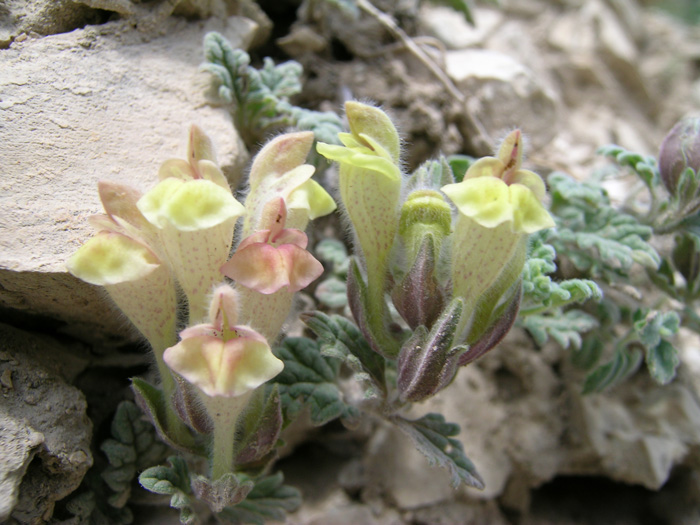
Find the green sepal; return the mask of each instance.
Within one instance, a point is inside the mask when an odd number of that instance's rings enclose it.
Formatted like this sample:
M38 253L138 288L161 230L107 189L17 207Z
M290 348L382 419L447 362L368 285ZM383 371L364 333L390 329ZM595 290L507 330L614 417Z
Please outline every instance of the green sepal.
M198 520L193 507L192 494L190 488L190 474L186 463L183 459L176 456L168 457L169 466L159 466L148 468L139 475L139 482L146 490L158 494L171 496L170 501L170 507L180 510L180 522L186 525L193 525Z
M279 386L285 425L296 417L304 405L309 406L311 421L316 426L323 425L336 418L354 420L359 416L356 408L343 402L343 396L336 383L340 362L336 359L323 357L317 343L307 338L286 338L274 353L284 361L284 370L274 379Z
M284 522L287 513L295 511L302 503L301 494L297 489L284 484L284 478L282 472L255 480L255 485L244 501L235 506L224 509L218 516L233 525L244 524L263 525L271 521Z
M447 161L452 171L454 178L454 182L461 182L469 168L477 160L473 157L465 155L452 155L447 157Z
M346 362L356 374L363 373L370 378L373 386L383 392L386 392L385 379L385 361L381 356L372 350L359 329L351 321L340 315L333 315L329 316L319 311L308 314L301 315L302 321L316 334L321 343L321 351L324 355L336 357Z
M419 451L425 455L431 465L437 465L447 469L450 473L452 486L456 488L462 483L470 487L484 489L484 483L475 466L464 453L463 446L454 436L458 435L460 431L459 425L446 422L442 414L430 413L416 420L411 421L395 415L391 421L410 437Z
M263 459L273 459L269 454L277 444L283 424L280 394L278 384L262 386L256 390L249 401L245 411L238 420L237 427L237 438L235 442L235 463L240 470L248 470L248 466L259 462ZM261 469L261 464L255 466Z
M386 320L389 316L388 308L383 300L381 306L383 311L380 317L370 317L368 310L368 305L370 301L368 287L355 257L350 260L350 266L347 279L348 302L355 321L373 350L386 358L395 359L400 349L400 345L397 339L392 336L386 326Z
M137 378L132 378L132 387L137 405L151 421L161 439L170 446L178 450L199 455L205 455L205 451L202 447L197 445L191 435L187 436L187 442L178 439L171 433L167 427L166 418L166 401L162 391L144 380ZM187 428L183 426L183 431Z

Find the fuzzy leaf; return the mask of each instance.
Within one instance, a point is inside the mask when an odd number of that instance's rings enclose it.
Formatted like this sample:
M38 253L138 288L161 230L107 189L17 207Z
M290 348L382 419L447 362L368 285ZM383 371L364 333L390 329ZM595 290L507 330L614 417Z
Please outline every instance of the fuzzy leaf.
M285 419L289 421L295 417L304 404L309 405L312 424L319 426L337 418L355 419L358 414L355 408L344 403L341 392L335 383L340 361L322 356L318 344L307 338L286 338L276 350L277 356L284 361L284 370L274 379L279 385Z
M371 349L358 327L345 317L338 315L328 316L321 312L317 311L311 314L302 315L302 319L317 336L321 342L321 352L327 356L331 350L337 352L336 356L346 361L355 372L365 371L372 379L374 387L384 391L385 378L384 372L385 363L383 358ZM351 356L355 357L360 366L354 366Z
M675 377L677 368L680 362L676 348L668 341L662 340L659 344L652 348L648 349L645 356L648 369L650 374L655 381L660 384L667 384Z
M199 475L192 476L191 482L192 490L197 499L206 502L214 513L218 513L227 507L236 505L245 499L254 486L253 482L246 474L234 473L229 472L215 480L211 480L203 476Z
M651 156L647 156L631 152L617 145L608 145L598 149L597 153L603 155L613 158L620 166L629 168L640 177L649 188L653 188L660 185L661 181L659 171L655 157Z
M657 346L664 339L671 337L677 333L680 325L680 317L674 312L660 312L652 311L645 316L641 310L636 313L636 318L634 328L639 337L640 341L645 347L649 348Z
M271 521L284 522L287 513L296 510L301 504L301 494L297 489L283 484L284 480L282 473L277 474L256 480L255 485L245 500L235 506L224 509L219 515L233 525L246 524L263 525Z
M645 314L641 309L635 313L634 329L640 343L646 348L645 361L650 374L654 380L661 384L666 384L674 378L676 370L679 364L678 352L667 339L672 337L679 331L680 319L676 312L662 312L652 311Z
M331 264L333 273L339 275L346 275L348 270L349 261L347 249L341 241L334 239L324 239L316 245L314 252L316 256L323 262Z
M277 65L269 58L265 58L263 66L260 70L250 67L250 56L242 50L232 48L230 43L219 33L212 32L205 35L204 46L206 62L200 68L212 74L215 79L219 96L223 102L232 105L235 124L248 146L252 147L261 142L270 134L279 129L290 126L313 131L319 139L337 142L336 133L342 130L342 125L338 116L329 112L320 112L299 108L290 104L288 99L302 90L301 82L302 66L293 60Z
M171 466L159 466L148 468L140 474L139 481L146 490L158 494L171 496L170 506L180 510L180 522L187 525L196 523L196 516L192 507L192 501L190 489L190 477L188 467L184 460L174 455L167 459Z
M430 413L414 421L407 420L400 417L393 417L392 421L405 433L410 437L419 451L425 455L431 465L437 465L447 469L450 473L452 485L455 489L462 483L468 486L483 489L484 483L475 466L464 453L462 445L458 440L453 437L458 435L460 431L459 425L452 423L447 423L441 414Z
M550 234L549 241L555 248L558 253L565 254L580 271L588 272L592 277L601 276L611 281L617 276L627 276L635 263L651 270L656 270L661 262L661 258L653 247L647 242L653 232L651 228L638 222L635 218L613 208L605 191L595 181L579 182L562 173L552 173L548 179L552 197L551 211L555 215L558 228Z
M642 359L642 354L636 349L627 347L617 349L611 360L597 368L586 377L583 387L582 392L586 394L594 392L599 392L618 384L634 373L637 369Z
M529 315L521 320L521 325L528 330L539 346L544 345L550 337L557 341L564 349L572 346L577 349L581 349L582 341L581 334L593 329L599 326L598 320L592 316L582 311L573 309L563 313L559 312L544 314L535 314Z
M319 284L314 292L315 297L323 304L331 308L344 308L347 304L347 288L345 282L335 277L330 277Z
M167 447L157 439L153 426L145 419L142 411L134 403L127 401L122 401L118 407L111 425L111 431L113 438L103 442L100 448L106 455L110 465L100 475L115 494L110 496L109 501L112 506L120 508L125 505L130 495L132 482L136 476L137 472L162 460L165 456Z
M532 313L538 313L576 303L582 303L589 299L599 301L602 297L602 290L594 281L586 279L570 279L557 282L552 280L549 275L556 271L557 267L555 262L556 252L550 244L544 243L544 234L534 234L532 240L529 257L526 262L523 273L523 307L520 314L526 316Z

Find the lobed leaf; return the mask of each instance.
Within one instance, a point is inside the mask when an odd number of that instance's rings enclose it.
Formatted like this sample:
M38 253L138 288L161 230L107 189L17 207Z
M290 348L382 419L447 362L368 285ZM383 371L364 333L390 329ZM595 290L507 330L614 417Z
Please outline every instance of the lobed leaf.
M582 334L598 327L599 323L596 318L580 310L573 309L562 313L558 311L553 313L537 314L528 315L521 320L521 324L532 336L538 345L544 345L550 337L566 349L572 346L576 349L580 349L582 345Z
M339 366L339 361L322 355L317 344L308 338L286 338L276 350L276 355L284 361L284 369L274 380L279 386L283 411L287 422L294 418L305 404L309 406L312 424L319 426L337 418L353 419L357 417L357 409L343 402L343 396L336 383Z
M232 507L225 508L218 516L225 519L227 523L235 524L246 524L263 525L271 521L284 522L287 513L296 510L301 504L301 494L297 489L283 484L284 478L281 472L255 481L255 485L244 501Z
M599 392L618 384L634 373L638 368L642 359L642 355L637 349L630 347L623 347L616 350L611 360L597 368L586 377L582 390L582 394L588 394L594 392Z
M385 361L381 356L372 350L361 331L353 322L342 316L336 314L329 316L321 312L316 312L302 316L302 319L317 336L321 342L321 352L325 355L331 355L343 360L357 373L364 373L371 379L373 388L385 391Z
M450 472L452 485L456 489L461 483L480 489L484 489L484 483L475 466L464 453L462 445L458 440L453 437L458 435L460 431L459 425L446 422L442 414L430 413L416 420L411 421L398 416L391 418L392 422L411 438L418 450L425 455L431 465L437 465L446 469Z
M171 496L170 507L180 510L180 522L186 525L190 525L196 523L196 516L194 511L190 488L190 474L186 463L183 459L176 456L168 457L169 466L157 466L146 469L139 475L139 481L146 490L158 494Z
M132 484L137 472L162 460L166 453L167 447L157 439L153 426L145 419L142 411L133 403L129 401L122 401L117 408L116 412L111 424L111 430L112 438L104 441L100 447L107 457L109 464L101 474L104 481L114 493L109 499L110 504L117 508L123 507L129 498Z

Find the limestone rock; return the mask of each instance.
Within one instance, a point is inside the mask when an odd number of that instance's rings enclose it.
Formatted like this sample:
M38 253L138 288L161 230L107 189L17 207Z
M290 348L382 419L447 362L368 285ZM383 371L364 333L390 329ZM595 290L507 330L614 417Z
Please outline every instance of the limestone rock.
M66 274L64 265L68 257L93 234L86 218L101 211L96 186L99 179L127 183L143 191L156 184L159 165L166 159L185 156L189 125L196 123L209 134L217 148L219 161L231 179L237 177L246 161L246 153L226 111L206 105L204 93L211 79L197 69L203 60L202 40L207 31L217 30L229 38L233 46L246 47L255 25L247 19L233 17L226 21L188 22L168 18L154 35L145 35L121 21L15 44L0 53L0 110L3 125L0 129L0 156L5 163L0 200L0 305L36 315L50 316L65 322L82 337L123 333L124 322L113 315L105 305L101 291Z
M451 486L448 472L429 465L428 461L414 446L410 439L394 426L387 426L380 429L373 437L369 445L369 450L365 459L365 472L368 483L363 498L370 499L382 495L392 501L400 509L415 509L451 499L455 492Z
M574 398L576 408L580 413L584 434L589 444L598 456L605 474L616 480L643 485L652 490L659 489L667 480L673 467L684 462L692 449L700 446L700 406L691 392L684 386L677 384L656 388L649 378L644 378L617 388L621 391L618 396L596 395Z
M5 378L0 389L2 400L0 409L0 520L11 516L21 523L36 523L51 516L55 502L67 496L79 486L92 461L90 446L92 435L92 425L86 414L87 404L82 393L65 381L76 373L75 362L60 344L46 337L35 336L5 325L0 325L0 376Z
M421 6L420 21L422 29L425 33L438 39L449 49L462 49L479 45L483 43L487 36L497 29L504 19L500 11L493 9L476 9L474 15L476 22L475 26L470 25L463 16L457 15L453 9L445 6L435 6L428 4Z
M100 12L87 6L75 4L72 0L6 0L0 7L0 48L5 48L16 38L23 34L32 34L47 35L67 32L84 26L90 23L98 23L101 17Z
M556 133L558 125L558 117L556 97L537 78L529 69L508 55L488 50L474 49L451 51L446 54L446 69L448 74L468 98L467 103L472 112L495 137L515 128L521 128L536 150L549 143Z
M41 433L34 431L31 427L24 425L19 421L0 413L0 495L0 520L8 519L18 499L20 485L28 467L35 455L39 446L43 443L44 437Z

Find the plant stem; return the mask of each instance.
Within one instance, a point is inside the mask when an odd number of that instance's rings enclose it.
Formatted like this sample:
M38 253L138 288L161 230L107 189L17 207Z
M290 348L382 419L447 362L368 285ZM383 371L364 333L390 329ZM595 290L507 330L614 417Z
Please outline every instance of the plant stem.
M226 474L234 471L235 463L235 435L238 418L246 407L253 390L236 397L208 396L201 392L200 397L210 417L214 423L213 440L210 456L211 463L212 479L216 480Z

